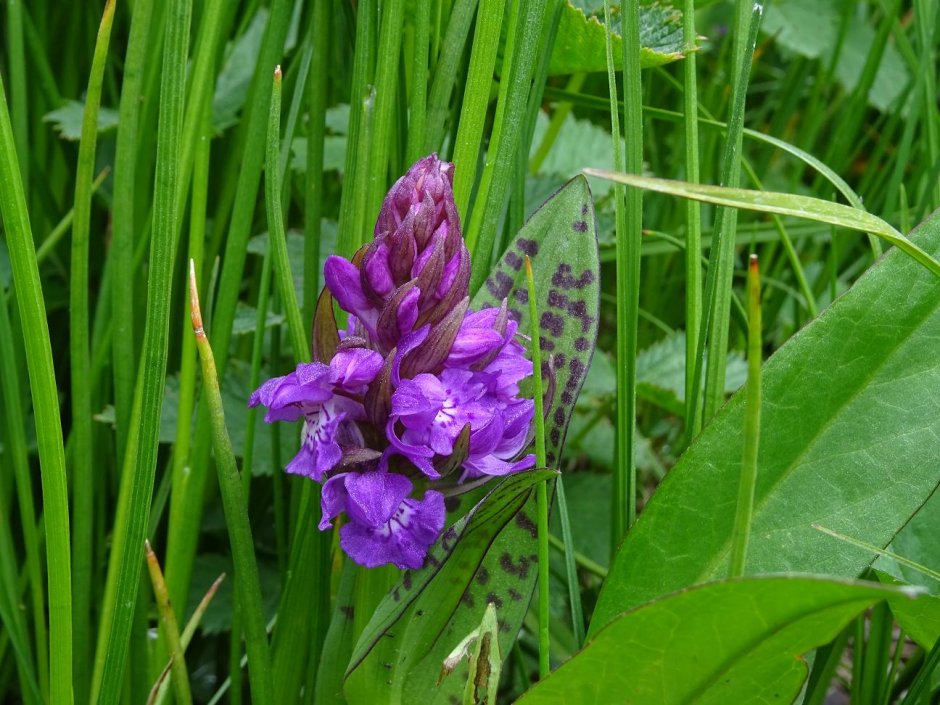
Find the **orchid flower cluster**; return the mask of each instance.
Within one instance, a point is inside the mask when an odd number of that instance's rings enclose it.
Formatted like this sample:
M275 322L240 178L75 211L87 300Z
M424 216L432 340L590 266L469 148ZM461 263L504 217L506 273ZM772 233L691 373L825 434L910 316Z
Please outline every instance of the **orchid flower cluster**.
M324 267L325 288L318 303L314 326L315 363L299 364L293 373L269 380L251 395L249 406L265 405L267 422L304 420L301 448L285 470L322 483L320 530L329 529L334 518L345 512L346 519L340 530L340 546L353 560L369 568L391 562L402 569L418 569L445 525L444 489L473 486L486 478L532 468L535 456L523 454L531 440L534 402L520 396L519 383L534 371L517 336L517 323L503 306L469 311L470 256L462 237L452 190L453 166L432 155L417 162L388 192L376 224L374 239L351 260L330 256ZM348 314L348 327L337 332L332 299Z

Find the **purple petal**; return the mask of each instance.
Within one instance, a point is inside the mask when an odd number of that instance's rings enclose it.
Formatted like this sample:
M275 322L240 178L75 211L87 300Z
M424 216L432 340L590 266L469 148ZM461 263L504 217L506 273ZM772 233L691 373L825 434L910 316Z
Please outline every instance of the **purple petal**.
M395 473L373 471L348 474L345 482L347 494L346 511L352 521L362 525L375 528L388 522L398 509L400 504L409 494L413 487L411 481L405 476Z
M362 262L362 272L372 290L381 297L386 297L394 290L395 286L389 260L389 247L383 242L378 244L366 254Z
M443 496L439 492L427 491L423 500L405 499L388 522L378 527L371 527L352 522L343 526L340 532L340 544L344 551L356 562L368 568L391 563L402 569L418 569L422 567L429 548L437 539L444 525L445 513Z
M370 333L374 333L374 323L377 313L368 300L362 289L359 270L350 262L341 257L331 255L326 261L324 268L324 278L326 285L343 310L355 315Z
M353 348L339 351L330 363L331 380L345 390L352 392L358 392L373 381L382 367L384 362L382 356L377 352L363 348Z

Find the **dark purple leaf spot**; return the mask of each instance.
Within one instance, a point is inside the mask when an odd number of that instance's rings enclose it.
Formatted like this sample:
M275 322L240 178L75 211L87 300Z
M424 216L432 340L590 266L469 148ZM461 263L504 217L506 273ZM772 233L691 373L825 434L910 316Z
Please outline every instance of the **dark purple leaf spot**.
M559 353L554 356L554 360L553 364L556 369L560 369L564 367L566 363L566 357L563 353Z
M568 302L568 298L557 290L551 289L548 294L548 303L551 307L563 309L567 309Z
M460 599L463 604L467 607L471 609L474 607L474 599L472 595L469 590L465 590L462 595Z
M576 358L572 358L569 364L569 368L573 377L579 378L583 375L585 371L585 367L583 362Z
M545 330L549 332L552 336L557 338L562 336L564 329L564 318L558 315L548 311L542 313L540 320L540 326Z
M561 395L561 400L563 404L568 405L572 404L574 400L570 391L564 390Z
M500 565L503 570L509 574L517 576L524 581L528 576L530 565L530 559L524 556L519 557L518 565L515 565L508 551L500 556Z
M580 382L578 378L574 376L569 376L565 386L568 391L574 392L578 387Z
M568 312L573 316L580 320L583 334L589 331L595 319L588 313L586 304L583 300L571 302L568 307Z
M412 576L410 571L404 573L402 580L402 585L406 591L412 589Z
M523 599L523 595L513 588L509 588L508 593L510 597L513 601L519 601Z
M457 538L457 533L455 529L451 527L442 535L441 540L441 544L445 551L450 551L453 545Z
M489 582L490 578L489 571L483 566L481 566L476 575L476 581L481 585L485 585Z
M538 252L538 243L534 240L523 238L518 238L516 242L516 246L523 255L527 255L530 257L535 257Z
M427 558L427 563L433 567L438 568L441 566L441 562L433 553L428 553Z
M580 352L584 352L588 350L589 346L589 343L587 339L583 337L578 337L575 342L575 349Z
M537 527L530 517L523 512L520 511L515 518L516 524L522 529L528 532L532 538L537 538Z
M551 351L555 349L555 345L554 342L544 336L540 336L539 340L541 349L544 351Z
M582 220L573 222L573 228L576 232L583 233L587 231L588 227L587 221Z
M400 588L396 586L392 592L392 597L395 602L396 602L400 601L401 597L400 590Z
M588 212L588 208L589 208L588 204L582 204L581 211L581 215L586 215Z
M497 609L501 609L503 606L503 601L495 592L491 592L486 596L487 603L492 603Z
M541 371L543 378L551 376L552 372L551 367L548 360L542 362ZM541 343L541 337L540 340Z
M528 303L529 298L527 289L519 288L514 291L514 296L516 300L520 303L524 304Z
M498 622L498 632L508 633L512 630L511 626L507 620L499 617Z
M566 413L564 407L560 407L555 410L554 415L554 420L557 425L563 426L566 420Z
M512 287L512 279L504 272L499 271L494 274L493 278L487 280L486 286L490 293L497 299L502 299L507 296Z
M563 263L559 264L555 273L552 278L552 284L565 290L576 289L582 289L595 281L595 276L592 270L586 270L578 277L572 276L570 265Z
M424 615L424 610L423 610L420 609L416 610L416 616L420 617Z
M560 445L561 440L561 436L560 432L558 428L553 428L550 432L550 440L552 444L556 446Z
M522 268L523 260L516 253L510 250L506 253L505 258L506 262L515 270L518 271Z
M521 321L523 317L522 312L517 309L511 308L507 310L515 321Z

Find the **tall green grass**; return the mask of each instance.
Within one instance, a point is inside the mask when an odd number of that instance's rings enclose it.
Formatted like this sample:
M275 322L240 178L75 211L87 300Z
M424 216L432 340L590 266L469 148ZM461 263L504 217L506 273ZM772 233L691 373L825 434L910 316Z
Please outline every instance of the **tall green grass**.
M175 651L174 684L182 680L182 641L149 638L159 607L142 583L145 538L159 549L173 618L182 626L212 580L206 568L227 560L231 527L236 574L258 568L257 584L236 577L235 598L211 603L184 656L193 702L208 702L228 678L230 702L313 702L343 676L351 633L327 642L332 609L355 589L359 605L376 605L390 577L379 573L347 590L340 578L344 561L331 534L315 532L320 491L311 483L279 474L299 442L294 429L273 430L243 408L253 385L311 358L311 331L325 254L351 256L369 239L384 192L414 159L433 151L456 163L455 195L480 288L494 255L547 195L585 167L811 197L850 205L870 234L894 241L940 204L940 119L936 105L936 0L836 3L821 9L826 31L796 27L770 4L762 18L750 2L674 2L686 14L670 31L688 58L641 70L648 4L633 0L609 9L626 42L599 30L581 45L571 41L567 1L397 0L294 0L67 3L4 3L0 57L0 386L3 396L0 445L0 700L46 703L142 702ZM504 693L518 695L531 679L561 661L583 644L584 623L610 559L665 472L719 410L739 377L748 340L746 254L761 257L761 349L765 358L849 287L879 257L882 247L849 234L841 220L809 224L725 207L718 201L678 205L671 197L593 180L601 243L603 299L599 348L561 463L567 482L544 538L562 551L544 582L552 598L533 610L503 670ZM188 260L193 259L221 396L201 373L186 306ZM884 642L858 659L859 672L902 674ZM556 73L554 51L608 59ZM828 684L837 657L820 652L814 677ZM336 661L328 679L316 682L320 659ZM870 674L855 685L865 692L885 685ZM277 64L284 70L272 103L271 77ZM218 419L223 410L232 447L229 455ZM606 2L579 3L604 19ZM890 616L881 615L875 636L889 634Z

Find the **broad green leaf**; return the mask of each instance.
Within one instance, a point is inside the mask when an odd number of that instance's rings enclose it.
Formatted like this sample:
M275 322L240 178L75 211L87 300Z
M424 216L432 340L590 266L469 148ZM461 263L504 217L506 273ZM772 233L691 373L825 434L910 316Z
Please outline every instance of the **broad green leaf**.
M354 705L384 702L434 702L446 691L462 692L466 677L466 664L456 668L439 691L436 684L444 661L462 639L482 622L482 614L490 602L498 609L506 602L523 600L522 586L500 590L490 584L490 576L483 562L494 539L527 502L535 485L554 476L552 471L533 471L511 475L500 482L467 515L446 531L431 548L424 568L405 572L401 580L380 604L356 644L350 664L345 689L347 700ZM517 560L507 553L503 560L517 582L524 583L529 574L534 574L536 555L524 555ZM453 617L460 605L479 608L480 620L471 630L463 631ZM476 583L487 591L483 599L478 599L471 588Z
M603 4L581 0L569 0L563 6L549 68L549 75L607 71L605 40L606 29L603 23ZM662 65L682 58L684 50L682 39L682 16L680 11L667 4L655 3L640 6L640 57L641 67L646 68ZM611 32L616 69L621 69L623 55L619 6L613 9Z
M471 303L473 309L500 305L505 298L523 336L529 331L528 301L523 263L525 255L531 257L538 295L544 372L551 361L556 390L546 415L548 466L555 465L561 453L571 413L589 367L596 340L599 299L599 270L593 205L587 180L578 176L562 188L525 223ZM372 654L363 666L381 665L379 670L356 669L350 681L353 692L369 697L371 684L381 684L391 677L382 663L393 663L395 687L405 694L403 702L448 703L451 695L460 697L466 669L462 666L437 689L435 685L444 656L481 623L487 602L495 602L500 628L500 653L507 654L528 608L536 578L535 493L509 522L504 522L486 545L485 552L463 567L452 558L425 590L450 606L434 631L433 655L418 661L415 654L428 646L400 646L396 659L383 659ZM400 644L402 626L396 628L380 644ZM394 594L383 603L386 609L395 609ZM408 578L415 592L419 586L416 576ZM424 633L419 628L408 638L415 639ZM363 636L358 647L361 652L367 642ZM401 626L411 622L398 616ZM374 619L382 619L382 606ZM385 702L384 697L367 702Z
M43 121L51 124L61 138L70 141L78 141L81 137L82 122L85 106L84 102L73 100L67 100L63 106L44 115ZM99 134L115 129L118 122L118 111L105 107L98 107L97 124Z
M914 601L903 599L893 598L888 600L889 607L898 623L907 635L925 650L929 651L940 636L940 596L927 594ZM876 577L883 584L893 586L902 586L907 584L881 571L875 570Z
M802 654L833 639L848 622L870 605L887 597L910 598L913 592L887 588L873 583L844 582L819 578L780 576L719 582L664 596L617 617L593 636L583 650L518 700L519 705L546 705L554 703L629 703L666 705L696 703L785 703L794 701L808 672Z
M719 205L782 215L795 216L876 235L896 246L940 277L940 262L907 238L885 221L870 213L845 205L811 197L782 193L750 190L684 182L590 169L584 169L586 174L624 184L629 186Z
M940 369L936 364L936 342L940 335L940 282L902 252L890 251L845 294L764 363L761 440L753 526L748 553L747 573L802 572L854 577L873 561L874 554L813 529L814 524L880 547L886 546L935 489L940 479L940 467L932 460L940 456ZM742 448L744 397L739 392L700 435L663 482L625 540L598 601L590 630L594 634L625 610L670 592L726 575ZM936 253L940 248L940 216L939 212L912 234L913 241Z

